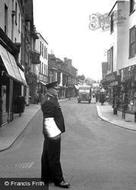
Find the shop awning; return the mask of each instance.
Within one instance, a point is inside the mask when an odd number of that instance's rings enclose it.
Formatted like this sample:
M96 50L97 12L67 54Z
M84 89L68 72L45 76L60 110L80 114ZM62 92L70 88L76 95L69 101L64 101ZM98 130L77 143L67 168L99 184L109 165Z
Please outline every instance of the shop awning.
M12 54L7 51L1 44L0 47L0 55L2 59L4 65L6 69L9 76L18 81L26 85L27 85L23 71L21 71L21 70L17 65L15 59Z
M10 62L8 63L12 65L12 69L14 70L14 74L15 74L17 80L21 82L23 82L21 76L20 71L19 73L19 69L17 65L14 57L8 52L7 52Z
M4 48L0 45L0 55L4 64L7 71L9 75L10 76L14 78L16 78L14 71L11 64L10 63L10 62L6 49Z
M79 89L79 85L74 85L77 90Z
M24 85L27 86L27 84L25 76L23 71L19 68L19 71L21 75L22 79Z
M42 82L44 81L39 81L40 84L41 82L41 84L46 86L46 83Z

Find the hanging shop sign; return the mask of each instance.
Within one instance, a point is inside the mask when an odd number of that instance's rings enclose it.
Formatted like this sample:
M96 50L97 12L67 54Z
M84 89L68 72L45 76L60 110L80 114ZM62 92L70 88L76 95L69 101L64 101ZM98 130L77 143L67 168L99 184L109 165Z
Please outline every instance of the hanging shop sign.
M120 79L120 75L117 75L117 72L112 72L114 73L111 73L105 76L105 77L102 81L103 84L108 84L110 86L117 86L119 83Z
M110 86L117 86L118 85L118 81L114 81L110 83Z
M136 76L136 70L135 66L131 66L129 67L123 68L121 71L121 82L124 82L132 79L135 80L136 80L135 74Z
M110 82L115 81L117 77L116 78L116 73L113 73L106 75L105 79Z

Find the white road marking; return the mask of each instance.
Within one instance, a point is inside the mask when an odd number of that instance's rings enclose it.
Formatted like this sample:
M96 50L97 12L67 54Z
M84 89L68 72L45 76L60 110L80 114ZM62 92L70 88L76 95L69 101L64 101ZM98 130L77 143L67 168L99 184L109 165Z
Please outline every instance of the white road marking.
M26 169L30 169L34 164L33 160L32 162L25 162L17 163L15 164L15 168Z

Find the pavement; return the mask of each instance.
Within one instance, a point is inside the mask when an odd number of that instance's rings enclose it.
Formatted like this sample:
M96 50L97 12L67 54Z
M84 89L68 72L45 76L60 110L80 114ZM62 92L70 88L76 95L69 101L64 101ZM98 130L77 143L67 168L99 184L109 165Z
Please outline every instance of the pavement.
M22 114L20 118L19 115L15 115L14 120L11 122L0 128L0 151L3 151L11 147L19 136L20 136L31 121L32 119L35 115L40 109L40 104L30 104L30 105L25 107L25 110L23 114ZM121 127L125 129L134 130L136 130L136 124L134 121L134 115L130 114L126 114L126 115L125 119L122 119L122 113L118 111L117 115L114 115L112 106L107 103L104 103L104 105L99 104L101 103L96 103L97 112L99 117L103 120L113 124L119 127ZM59 101L65 101L63 100L65 99L61 100Z
M107 103L107 102L102 105L100 103L96 103L97 112L99 117L103 120L113 124L119 127L130 130L136 130L136 122L134 122L134 114L132 114L126 113L125 115L125 119L122 118L122 113L121 111L117 111L117 115L113 114L113 110L112 105L108 104L110 103Z
M30 105L25 107L25 109L24 113L20 114L22 115L20 117L19 114L14 114L14 120L11 122L5 125L0 128L0 151L3 151L11 147L16 140L23 132L28 125L29 123L38 111L39 109L40 111L40 104L30 104Z

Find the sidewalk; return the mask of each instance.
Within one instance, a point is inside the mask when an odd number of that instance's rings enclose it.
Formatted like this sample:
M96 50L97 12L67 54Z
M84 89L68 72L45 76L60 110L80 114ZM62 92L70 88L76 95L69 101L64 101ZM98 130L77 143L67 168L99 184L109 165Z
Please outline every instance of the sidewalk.
M117 113L117 115L115 115L113 114L113 110L112 106L107 103L104 103L104 105L99 104L101 103L96 103L97 111L98 115L101 119L111 123L120 127L125 128L131 130L136 130L136 123L134 121L134 116L135 115L126 113L125 119L122 119L122 114L119 110Z
M31 104L27 107L26 105L24 113L23 112L20 118L19 115L20 114L15 114L14 119L13 121L0 128L0 151L2 151L8 149L16 140L21 134L27 126L31 120L38 111L40 109L40 105L35 104Z
M40 109L41 108L40 104L30 104L30 105L25 107L25 109L24 114L23 112L20 118L18 113L14 115L14 120L11 122L0 128L0 152L5 150L11 147L12 145L16 140L23 132L28 125L29 123L35 115ZM60 99L59 102L65 101L68 99Z

